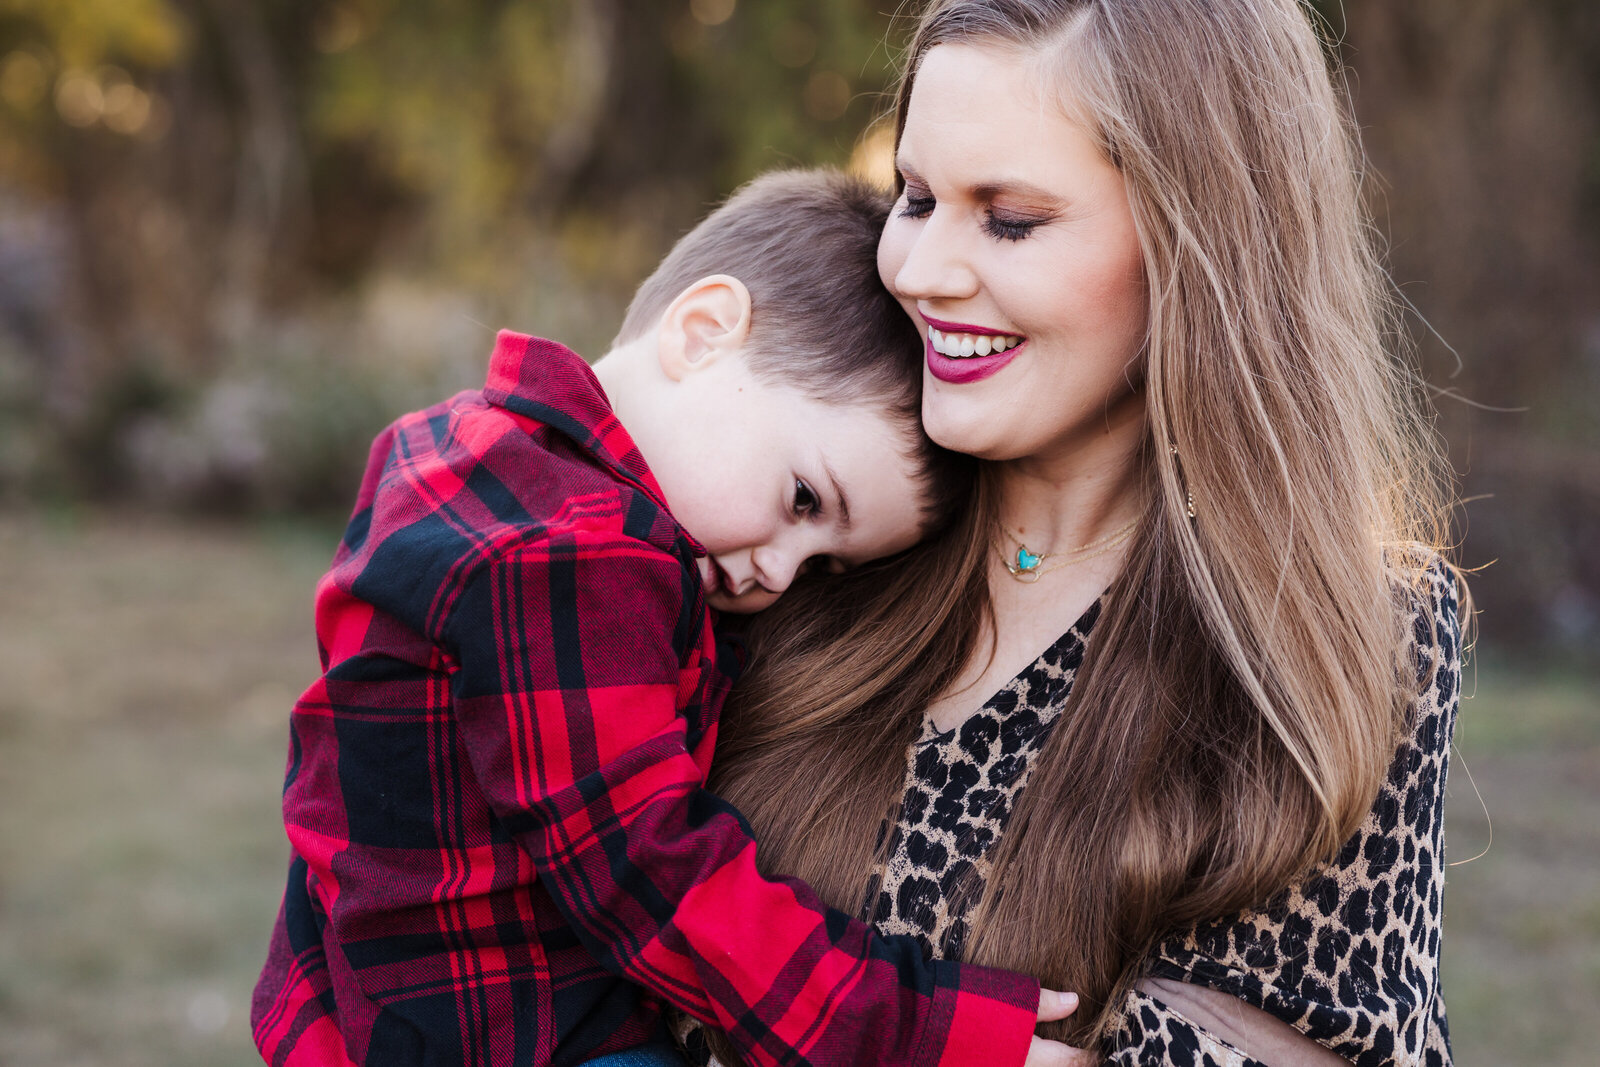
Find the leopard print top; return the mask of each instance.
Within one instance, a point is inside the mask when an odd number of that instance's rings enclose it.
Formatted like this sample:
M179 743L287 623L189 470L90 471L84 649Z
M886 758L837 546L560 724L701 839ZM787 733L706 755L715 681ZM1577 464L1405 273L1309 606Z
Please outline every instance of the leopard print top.
M1414 734L1401 745L1371 813L1338 857L1257 909L1172 934L1146 960L1146 974L1215 987L1284 1020L1360 1067L1395 1064L1447 1067L1451 1062L1446 1015L1438 988L1443 874L1442 803L1450 742L1457 712L1461 649L1455 585L1444 565L1435 564L1409 630L1417 649L1420 693L1413 710ZM885 863L873 880L873 920L882 932L913 935L930 955L956 957L965 935L964 917L987 875L986 850L997 840L1037 753L1060 713L1099 610L1097 605L958 729L942 734L927 728L909 752L904 804ZM1102 1050L1108 1063L1263 1067L1258 1062L1148 994L1134 989L1124 1004L1120 1025Z
M873 876L867 899L874 902L870 919L881 933L910 935L922 943L926 955L959 959L966 932L964 915L979 894L991 868L986 855L1003 830L1035 756L1046 741L1066 699L1101 607L1097 601L1052 645L958 727L941 733L925 720L922 735L910 749L900 820L893 828L885 866Z

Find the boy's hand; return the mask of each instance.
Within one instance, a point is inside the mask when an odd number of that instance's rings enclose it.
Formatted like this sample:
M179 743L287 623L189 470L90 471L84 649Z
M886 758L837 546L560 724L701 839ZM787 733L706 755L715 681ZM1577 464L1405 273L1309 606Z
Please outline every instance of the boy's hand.
M1086 1050L1075 1048L1059 1042L1033 1036L1024 1067L1092 1067L1099 1062L1098 1057ZM1041 988L1038 1022L1054 1021L1066 1018L1078 1007L1079 999L1076 994L1059 992Z

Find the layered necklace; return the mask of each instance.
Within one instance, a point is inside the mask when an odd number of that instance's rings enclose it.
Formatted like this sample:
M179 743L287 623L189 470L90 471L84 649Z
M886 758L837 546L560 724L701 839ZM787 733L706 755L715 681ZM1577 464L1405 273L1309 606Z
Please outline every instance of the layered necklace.
M1046 573L1110 553L1130 539L1139 521L1136 519L1100 538L1071 551L1060 553L1035 553L1028 549L1020 537L1003 523L1002 529L1015 547L1014 555L1000 550L1000 557L1008 573L1017 581L1029 584L1036 582Z

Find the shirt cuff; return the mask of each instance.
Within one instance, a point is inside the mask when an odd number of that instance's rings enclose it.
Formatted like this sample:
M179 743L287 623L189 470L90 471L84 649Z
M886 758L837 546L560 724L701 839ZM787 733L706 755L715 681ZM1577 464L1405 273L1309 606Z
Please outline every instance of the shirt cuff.
M1020 1067L1025 1062L1037 1022L1040 987L1034 979L1011 972L946 961L936 961L937 1002L943 1001L932 1017L934 1023L949 1019L942 1035L931 1030L922 1042L929 1055L918 1057L918 1062L943 1067L964 1067L976 1063L991 1064L995 1067ZM942 1048L932 1044L942 1036Z

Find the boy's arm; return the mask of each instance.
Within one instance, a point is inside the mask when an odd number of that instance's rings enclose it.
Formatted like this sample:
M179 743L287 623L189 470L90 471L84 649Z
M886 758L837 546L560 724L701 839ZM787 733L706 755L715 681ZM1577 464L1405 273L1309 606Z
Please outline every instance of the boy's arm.
M603 542L539 542L507 551L470 581L452 611L447 637L460 662L452 682L461 734L481 787L507 826L531 855L541 878L584 943L605 965L728 1033L749 1063L1023 1064L1034 1027L1040 987L1020 974L925 959L910 938L885 938L822 903L798 880L768 880L757 872L754 842L741 816L703 788L705 769L691 756L683 707L706 697L700 678L713 673L694 658L709 644L693 572L649 544L617 537Z

